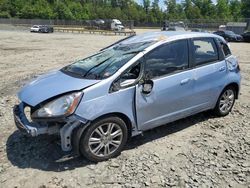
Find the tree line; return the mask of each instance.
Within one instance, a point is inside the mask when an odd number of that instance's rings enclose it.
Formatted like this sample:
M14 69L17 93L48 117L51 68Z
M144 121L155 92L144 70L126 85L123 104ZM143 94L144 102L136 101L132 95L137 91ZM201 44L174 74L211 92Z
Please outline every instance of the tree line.
M159 5L159 0L143 0L141 5L136 2L138 1L130 0L0 0L0 18L5 18L48 19L82 20L97 19L97 18L108 19L116 18L122 20L133 20L140 23L159 23L166 19L171 20L196 19L213 19L234 20L236 21L242 18L250 18L250 0L218 0L215 4L210 0L184 0L180 3L177 3L176 0L168 0L164 1L167 8L163 9Z

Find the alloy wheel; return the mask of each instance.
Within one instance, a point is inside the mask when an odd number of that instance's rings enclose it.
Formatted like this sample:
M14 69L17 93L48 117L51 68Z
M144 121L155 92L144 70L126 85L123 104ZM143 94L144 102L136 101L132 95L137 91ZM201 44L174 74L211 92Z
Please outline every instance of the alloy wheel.
M219 108L222 113L228 113L231 109L234 103L235 98L235 94L233 90L232 89L228 89L226 90L225 90L220 99L219 104Z
M123 132L121 128L118 124L114 123L104 123L106 124L102 124L95 129L94 130L91 134L88 141L88 146L92 154L98 157L106 157L110 155L116 151L118 149L122 142L123 138Z

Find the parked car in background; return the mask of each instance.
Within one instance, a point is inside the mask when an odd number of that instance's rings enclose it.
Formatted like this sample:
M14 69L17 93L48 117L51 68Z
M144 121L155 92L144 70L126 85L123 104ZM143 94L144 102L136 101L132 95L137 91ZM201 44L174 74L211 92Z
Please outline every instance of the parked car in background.
M184 23L185 22L180 21L176 22L172 22L166 21L163 23L163 27L160 29L163 31L186 31L187 27Z
M242 36L244 41L246 42L250 42L250 31L248 31L244 33L240 36Z
M167 31L185 31L185 28L176 26L171 27L173 26L169 27L168 27Z
M226 30L219 30L213 33L220 36L222 36L226 41L231 42L239 42L243 41L243 37L240 35L236 34L232 31Z
M197 28L195 28L190 31L195 32L199 32L208 33L208 31L203 29Z
M142 133L142 132L167 123L207 110L212 110L217 116L225 116L229 114L239 94L241 76L238 61L232 54L225 40L220 36L208 33L174 32L158 32L146 33L128 38L108 47L87 58L80 60L61 69L41 76L24 86L18 94L20 104L16 105L13 110L16 125L20 130L33 137L44 134L53 134L60 135L62 151L69 151L73 149L92 161L99 162L117 156L121 151L129 138Z
M100 25L104 24L105 22L105 21L101 19L98 19L94 20L95 24Z
M40 26L38 25L34 25L30 28L30 32L39 32Z
M226 30L226 25L220 25L219 27L219 31L223 31Z
M44 25L35 25L30 28L30 32L47 33L53 33L54 31L53 27L52 26Z
M104 20L100 19L95 19L97 20L87 20L86 22L89 26L88 25L89 29L99 29L108 30L117 31L121 31L125 30L125 28L120 20L116 19L108 19Z

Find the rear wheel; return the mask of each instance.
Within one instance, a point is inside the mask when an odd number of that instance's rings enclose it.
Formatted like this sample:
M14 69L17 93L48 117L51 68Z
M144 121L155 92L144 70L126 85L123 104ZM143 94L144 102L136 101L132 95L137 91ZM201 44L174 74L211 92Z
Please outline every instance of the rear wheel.
M125 144L127 140L128 130L127 132L127 127L123 120L118 117L112 116L114 117L108 117L92 123L88 129L84 132L80 141L80 150L83 156L92 161L97 162L103 161L116 156L119 155Z
M232 108L235 102L236 94L235 88L230 86L226 88L225 88L221 94L218 100L215 108L214 111L218 116L224 116L228 115Z

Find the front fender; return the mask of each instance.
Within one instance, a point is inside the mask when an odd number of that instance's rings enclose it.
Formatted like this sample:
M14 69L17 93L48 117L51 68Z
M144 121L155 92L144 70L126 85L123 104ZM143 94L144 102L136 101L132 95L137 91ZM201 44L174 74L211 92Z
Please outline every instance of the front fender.
M124 89L111 93L94 98L90 98L91 92L84 94L84 95L75 113L77 115L85 119L92 121L106 114L119 113L126 115L129 119L131 123L132 129L132 130L136 128L135 103L135 86Z

